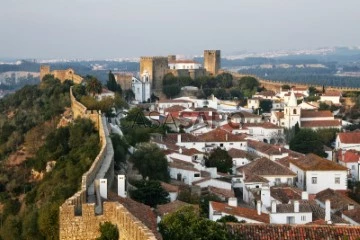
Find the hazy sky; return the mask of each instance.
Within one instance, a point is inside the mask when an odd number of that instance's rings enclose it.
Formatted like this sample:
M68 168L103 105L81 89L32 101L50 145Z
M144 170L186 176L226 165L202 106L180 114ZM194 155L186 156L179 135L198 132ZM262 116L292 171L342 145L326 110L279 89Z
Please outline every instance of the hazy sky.
M224 52L230 53L236 51L262 51L284 49L316 48L325 46L360 46L360 0L195 0L31 0L0 0L0 57L39 58L96 58L135 57L142 55L165 55L169 54L200 55L204 49L220 49Z

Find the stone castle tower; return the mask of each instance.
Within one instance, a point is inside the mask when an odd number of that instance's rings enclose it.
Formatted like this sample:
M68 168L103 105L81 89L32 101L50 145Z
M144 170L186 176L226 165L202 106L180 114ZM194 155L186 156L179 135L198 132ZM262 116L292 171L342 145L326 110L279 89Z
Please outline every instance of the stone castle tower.
M41 65L40 68L40 81L42 81L43 77L48 74L50 74L50 66L48 65Z
M168 58L166 57L141 57L140 60L140 76L142 76L146 71L149 75L149 79L151 83L152 89L156 92L160 92L162 91L162 87L163 77L167 74L168 70Z
M217 75L219 70L221 66L221 55L220 50L204 50L204 67L209 74L214 76Z

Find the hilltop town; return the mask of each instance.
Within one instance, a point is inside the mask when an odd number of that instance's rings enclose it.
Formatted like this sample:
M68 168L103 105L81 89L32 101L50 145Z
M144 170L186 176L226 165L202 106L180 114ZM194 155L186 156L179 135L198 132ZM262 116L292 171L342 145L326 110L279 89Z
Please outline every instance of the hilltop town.
M42 79L52 76L65 83L71 80L74 85L70 88L71 114L60 121L66 126L79 117L90 119L95 125L100 137L100 151L89 169L82 177L80 190L62 204L59 211L59 239L95 239L100 233L99 226L106 221L117 227L121 239L173 239L177 231L185 231L191 222L178 222L185 225L179 230L171 225L182 214L199 221L214 231L226 232L224 239L264 239L271 233L271 239L289 236L293 239L337 239L342 236L353 240L360 235L360 195L358 191L359 169L360 134L356 117L358 104L352 94L357 89L342 89L324 86L291 85L287 83L267 81L221 69L220 50L204 50L204 64L188 59L178 59L173 54L166 57L141 57L139 75L109 73L109 80L105 88L96 78L80 77L72 69L51 71L48 66L41 66L40 75ZM211 222L227 222L225 225ZM188 238L196 238L196 232Z
M140 240L163 239L240 239L317 239L357 239L360 234L360 184L359 167L360 157L359 89L300 84L266 80L253 76L221 69L221 50L204 50L204 62L173 56L141 56L139 72L108 72L108 79L105 84L92 75L81 76L73 68L51 69L49 65L41 65L39 73L41 81L39 85L27 86L1 99L0 134L1 205L4 224L0 229L0 235L5 239L110 239L135 239Z

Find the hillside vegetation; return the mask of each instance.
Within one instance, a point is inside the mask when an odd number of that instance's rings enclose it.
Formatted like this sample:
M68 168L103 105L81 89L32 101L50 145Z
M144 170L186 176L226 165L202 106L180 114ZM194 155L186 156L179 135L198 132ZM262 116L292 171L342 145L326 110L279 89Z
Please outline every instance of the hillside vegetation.
M0 101L0 145L1 151L0 174L0 239L58 239L59 206L79 189L82 174L88 170L100 149L98 134L90 120L78 119L65 127L56 128L61 115L70 104L69 97L69 89L72 83L68 81L62 84L51 76L47 76L39 86L26 86L14 94ZM13 163L12 156L20 152L26 156L24 160ZM50 169L49 162L54 163Z

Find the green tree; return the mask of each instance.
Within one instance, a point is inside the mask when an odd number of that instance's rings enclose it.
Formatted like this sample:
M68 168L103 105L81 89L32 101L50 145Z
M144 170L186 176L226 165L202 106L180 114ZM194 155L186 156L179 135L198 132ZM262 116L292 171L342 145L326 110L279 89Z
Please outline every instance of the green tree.
M229 222L233 222L237 223L238 222L237 218L232 215L228 215L224 216L216 221L219 222L226 223Z
M314 131L310 129L301 129L290 142L290 148L291 150L306 154L309 153L313 153L318 155L322 157L326 157L328 155L324 152L323 147L323 143L321 137Z
M311 85L308 89L309 92L309 96L315 96L318 92L316 88L312 86Z
M102 89L102 85L100 81L96 78L92 76L87 76L86 81L86 91L94 96L97 94L101 93Z
M176 84L168 85L164 86L163 88L163 92L166 96L168 98L173 98L177 96L181 92L181 88L179 84L175 83Z
M186 240L191 239L214 240L232 240L239 239L239 237L234 235L227 231L226 227L223 225L209 220L204 218L199 217L196 210L191 206L186 206L173 213L165 215L162 220L159 224L159 230L162 235L164 240Z
M261 100L260 103L260 108L261 108L263 112L270 112L272 108L272 101L270 100Z
M246 76L241 78L240 77L239 83L239 87L243 90L252 90L257 89L260 85L259 81L255 78L250 76Z
M118 240L119 238L119 232L118 227L110 222L103 222L105 223L100 223L100 230L101 236L96 239L98 240Z
M155 144L147 143L143 143L138 145L138 149L134 153L131 158L134 163L134 167L137 168L144 179L149 178L149 180L158 180L167 182L170 178L168 170L168 163L166 158L162 150L158 148Z
M130 193L132 199L150 206L155 207L160 204L164 204L169 202L170 201L169 197L169 193L164 190L161 185L159 181L151 180L142 180L134 183L134 186L138 189L134 190L131 190Z
M16 216L11 215L7 217L1 229L1 236L2 238L7 240L8 239L21 239L21 229L22 231L21 224L21 219L17 216Z
M202 217L209 218L209 202L212 201L221 202L221 200L217 195L211 194L207 194L209 195L202 196L200 199L199 205L200 209L200 213Z
M125 100L128 102L129 102L135 99L135 95L133 91L130 89L128 89L124 91Z
M231 88L233 85L233 76L229 73L222 73L218 75L217 74L216 78L219 83L220 87L225 88Z
M114 75L111 71L109 71L107 84L107 88L111 91L120 93L121 95L122 91L121 86L117 83Z
M290 90L291 88L289 85L285 84L286 85L282 85L281 88L284 90Z
M216 90L214 94L216 98L221 99L228 99L230 96L229 95L224 88L220 88L216 89Z
M205 157L205 163L206 167L216 167L219 172L225 173L232 172L232 159L227 152L227 151L222 149L218 147L211 152L210 155Z
M119 109L128 109L129 107L128 103L127 103L123 97L123 96L118 93L116 93L115 96L114 103L116 108Z

